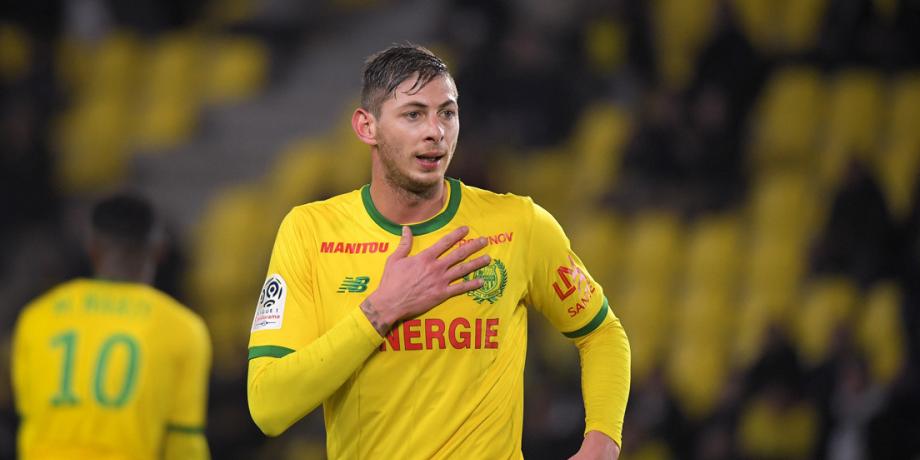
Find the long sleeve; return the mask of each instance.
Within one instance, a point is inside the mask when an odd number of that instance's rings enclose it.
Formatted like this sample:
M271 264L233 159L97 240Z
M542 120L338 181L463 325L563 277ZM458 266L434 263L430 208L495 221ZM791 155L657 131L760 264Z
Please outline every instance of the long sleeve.
M357 306L349 315L323 335L305 347L295 351L280 347L266 348L251 347L248 380L248 398L250 411L254 421L264 433L270 436L276 436L317 407L340 387L383 341L383 340Z
M550 214L538 206L534 205L529 257L531 284L528 289L527 303L545 316L555 328L573 341L579 350L582 367L582 388L586 414L586 430L603 432L620 445L623 421L630 383L630 353L628 341L623 327L610 306L601 286L597 284L574 251L561 227Z
M588 335L574 340L580 354L582 390L586 415L586 424L585 433L592 431L599 431L610 437L621 447L623 422L630 386L630 351L628 339L620 322L612 313L613 319Z

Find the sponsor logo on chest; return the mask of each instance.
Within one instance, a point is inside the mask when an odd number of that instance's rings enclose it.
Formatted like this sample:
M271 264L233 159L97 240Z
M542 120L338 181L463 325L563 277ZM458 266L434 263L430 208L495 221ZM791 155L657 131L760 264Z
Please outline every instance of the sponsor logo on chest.
M389 242L337 242L331 241L329 242L321 242L320 249L320 253L340 253L355 254L378 253L386 253L389 248Z

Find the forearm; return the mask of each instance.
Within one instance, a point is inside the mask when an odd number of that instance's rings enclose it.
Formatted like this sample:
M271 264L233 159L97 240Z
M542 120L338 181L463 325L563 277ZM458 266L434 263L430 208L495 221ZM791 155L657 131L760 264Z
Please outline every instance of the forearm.
M582 373L582 389L586 415L586 424L585 433L596 431L608 436L620 446L623 421L629 392L630 380L630 351L627 337L618 319L609 322L587 336L579 339L575 342L580 354Z
M191 433L171 432L166 435L163 457L166 460L210 460L210 455L208 445L204 435L200 433L190 434Z
M345 382L379 345L383 340L360 309L356 308L335 326L306 347L280 358L262 357L250 360L248 380L248 398L250 411L254 421L264 433L270 436L278 435L315 408L342 386Z

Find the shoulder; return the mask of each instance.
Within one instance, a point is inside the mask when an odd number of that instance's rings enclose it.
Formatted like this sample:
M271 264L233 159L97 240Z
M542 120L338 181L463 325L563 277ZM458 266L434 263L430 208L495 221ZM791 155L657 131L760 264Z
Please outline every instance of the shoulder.
M153 308L157 310L163 317L171 334L179 331L192 335L208 337L207 327L202 317L190 308L180 302L169 295L155 288L146 285L141 287L145 295L154 303Z
M363 206L360 189L322 200L294 206L285 216L281 224L282 229L294 230L301 232L311 228L318 222L327 222L336 220L347 219Z
M50 308L58 301L63 298L71 295L71 293L80 289L81 280L77 279L62 283L52 288L38 296L23 307L19 314L19 318L18 322L22 322L27 318L35 315L42 311Z
M346 193L337 195L330 198L299 205L292 208L288 215L299 218L303 218L320 215L325 216L331 214L342 212L349 212L356 207L362 206L361 189L357 189Z
M462 184L462 191L464 203L474 207L484 208L490 212L501 212L503 216L513 216L528 217L532 215L537 206L531 197L518 195L511 193L500 193L464 184Z

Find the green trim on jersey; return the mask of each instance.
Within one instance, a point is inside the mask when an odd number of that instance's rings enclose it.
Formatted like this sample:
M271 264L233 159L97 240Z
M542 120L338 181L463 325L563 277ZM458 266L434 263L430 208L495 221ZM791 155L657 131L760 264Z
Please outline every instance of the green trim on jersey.
M285 347L270 345L266 345L262 346L258 346L250 347L248 353L248 360L261 357L267 357L280 358L294 352L294 350Z
M175 432L185 434L204 434L204 428L196 426L189 426L169 423L166 427L166 430L170 432Z
M446 178L450 188L450 197L446 208L443 212L424 222L414 224L409 226L414 236L424 235L439 230L452 220L458 210L461 199L461 184L458 180L451 178ZM361 192L363 204L367 212L374 222L389 233L399 236L402 234L402 226L392 222L382 215L376 208L372 200L370 190L369 184L362 187Z
M609 307L607 298L604 297L603 303L597 314L595 316L587 325L573 332L564 332L563 335L569 338L577 338L588 334L597 328L604 320L606 318Z

